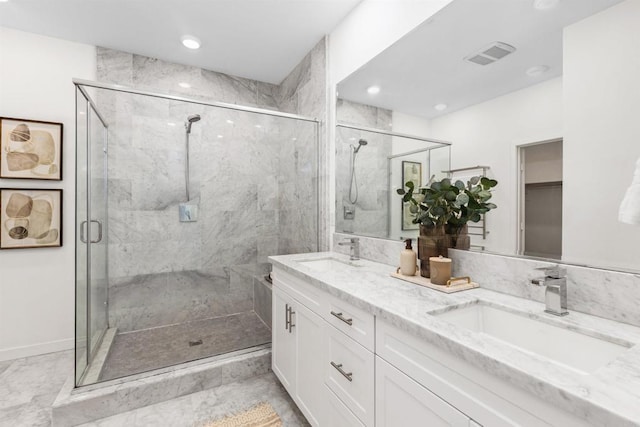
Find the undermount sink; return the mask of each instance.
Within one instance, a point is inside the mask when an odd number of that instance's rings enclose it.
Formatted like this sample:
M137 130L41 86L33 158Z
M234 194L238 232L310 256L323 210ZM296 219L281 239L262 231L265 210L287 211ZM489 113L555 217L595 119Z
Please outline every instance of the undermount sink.
M357 261L348 261L342 260L335 258L328 257L328 258L297 260L297 262L314 270L319 271L328 271L343 270L354 267L362 267Z
M479 303L468 306L461 306L445 312L432 314L453 324L492 338L526 351L549 359L584 374L589 374L613 360L628 349L632 344L623 345L584 334L529 317L524 313L518 314L495 307Z

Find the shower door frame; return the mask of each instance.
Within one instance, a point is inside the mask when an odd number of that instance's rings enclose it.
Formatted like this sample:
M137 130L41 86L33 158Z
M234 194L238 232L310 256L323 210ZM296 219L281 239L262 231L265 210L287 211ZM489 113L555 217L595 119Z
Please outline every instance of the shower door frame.
M105 240L105 277L106 289L104 305L105 327L96 339L92 341L92 328L91 324L92 316L92 244L101 242L107 238L108 226L107 221L100 225L102 229L99 233L101 239L95 243L92 238L91 226L94 221L92 217L92 170L91 166L92 154L92 118L94 114L103 125L103 142L102 146L103 156L103 186L105 216L108 216L108 198L107 169L108 165L107 154L109 125L99 112L95 103L85 89L74 82L75 89L80 92L87 103L86 118L86 150L85 154L86 158L87 170L83 178L86 182L86 223L87 231L85 235L86 253L86 298L85 338L86 344L84 369L82 373L78 373L77 354L74 358L74 387L80 386L94 356L101 344L109 325L108 318L108 268L108 242ZM77 168L79 163L76 150L76 189L80 178ZM77 277L78 273L76 264L75 272L76 278L76 291L75 312L77 316ZM78 229L77 216L75 227L82 237L83 223ZM75 331L75 340L77 343L77 318L74 323ZM78 116L78 99L76 94L76 121ZM78 126L76 122L76 146L78 142L78 136L77 132ZM76 216L78 209L78 202L76 194ZM79 250L76 242L76 252ZM91 344L95 341L95 346Z
M321 224L321 214L322 210L321 195L322 188L321 169L322 150L321 137L321 129L322 121L316 118L295 114L260 108L220 102L211 102L185 97L165 94L157 92L132 88L117 84L104 83L81 79L73 78L72 81L76 89L81 92L91 109L97 116L105 127L105 174L108 174L106 154L108 149L108 138L109 126L99 112L96 105L86 91L87 87L146 96L163 99L190 103L194 104L244 112L252 113L313 123L315 124L315 131L316 157L315 162L316 186L316 237L315 252L319 251L322 239ZM87 363L81 375L75 374L75 387L85 386L80 380L86 375L91 358L87 348ZM90 301L90 268L87 272L87 301ZM87 322L91 321L91 306L87 303ZM87 207L91 201L91 195L90 188L87 188ZM108 301L105 305L107 320L107 329L109 328L108 315ZM106 176L104 182L106 195L108 190L108 186ZM87 256L88 261L91 257L90 243ZM90 340L90 330L87 325L87 339ZM91 178L90 170L87 170L88 182ZM105 262L108 262L108 249L105 254ZM107 271L107 299L108 297L108 269ZM108 214L108 196L105 205ZM78 370L78 365L74 362L74 368ZM105 220L105 231L108 225ZM78 202L76 197L76 213ZM77 312L77 299L76 301L76 314ZM76 181L78 176L76 169ZM89 152L86 157L90 158ZM126 376L119 380L124 380Z

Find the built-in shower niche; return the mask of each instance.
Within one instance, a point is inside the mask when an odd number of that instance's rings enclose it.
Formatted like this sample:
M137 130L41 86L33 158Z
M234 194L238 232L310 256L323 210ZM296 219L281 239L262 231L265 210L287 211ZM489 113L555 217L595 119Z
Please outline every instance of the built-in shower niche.
M79 363L80 384L116 378L218 354L224 354L270 342L270 289L262 280L268 272L267 257L276 254L316 251L318 242L317 121L243 107L225 108L210 104L128 92L127 89L93 87L90 92L94 105L108 125L107 166L102 173L106 184L104 205L105 243L108 253L101 259L109 275L104 285L106 298L105 328L100 346L84 356L89 368L85 371ZM179 205L189 202L197 205L197 221L180 221ZM187 149L186 133L188 118L198 114L200 120L192 121ZM97 313L79 306L78 316L90 318ZM82 198L77 205L86 206L88 201ZM88 287L78 281L80 292Z

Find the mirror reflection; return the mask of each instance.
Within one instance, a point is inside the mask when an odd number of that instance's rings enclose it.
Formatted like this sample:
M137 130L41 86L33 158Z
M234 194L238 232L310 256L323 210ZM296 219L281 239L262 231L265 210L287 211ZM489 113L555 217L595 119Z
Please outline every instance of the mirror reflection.
M464 181L472 176L486 176L500 182L491 199L497 206L478 225L479 233L470 232L472 249L505 254L550 258L579 264L638 271L640 254L634 242L640 241L640 227L618 221L620 205L633 176L635 160L640 156L640 125L637 119L640 64L635 56L640 48L640 6L632 0L562 0L554 3L505 0L456 0L338 85L337 121L369 128L368 132L338 127L336 142L336 230L396 240L417 235L417 231L406 229L402 200L395 190L403 187L402 168L412 175L414 155L401 156L389 167L382 159L401 153L374 142L371 127L395 134L420 136L404 152L423 148L427 152L419 162L421 186L434 174ZM359 201L350 202L351 169L355 171ZM374 146L381 150L376 169L364 159L374 155ZM432 160L436 151L451 155L437 164ZM355 217L344 220L348 205L355 205ZM431 144L443 143L441 148L428 150ZM363 138L369 145L357 144Z

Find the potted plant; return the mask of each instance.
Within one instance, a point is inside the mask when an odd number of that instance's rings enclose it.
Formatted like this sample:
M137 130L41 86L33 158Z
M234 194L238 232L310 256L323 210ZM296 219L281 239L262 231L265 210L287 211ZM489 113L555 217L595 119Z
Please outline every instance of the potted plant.
M432 256L448 256L448 248L468 249L470 245L470 239L467 233L467 222L479 222L484 214L498 206L489 202L492 196L491 190L497 185L497 181L489 178L476 176L471 178L466 185L458 179L454 184L448 177L436 182L433 175L425 186L416 189L412 181L405 184L406 189L398 189L397 193L403 197L403 202L411 202L411 211L417 215L412 222L420 225L420 236L418 240L418 254L421 261L421 276L430 277L428 258Z

